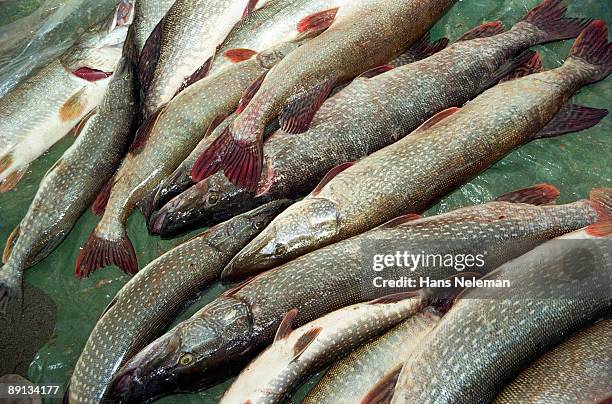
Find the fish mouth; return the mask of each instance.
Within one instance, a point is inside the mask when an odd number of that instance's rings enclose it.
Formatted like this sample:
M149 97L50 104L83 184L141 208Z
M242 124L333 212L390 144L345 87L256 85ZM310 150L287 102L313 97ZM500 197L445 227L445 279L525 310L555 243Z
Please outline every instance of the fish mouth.
M277 265L282 263L282 260L271 255L263 253L261 249L254 249L253 252L245 251L241 252L228 263L222 272L220 282L225 285L238 282L252 276L256 275Z

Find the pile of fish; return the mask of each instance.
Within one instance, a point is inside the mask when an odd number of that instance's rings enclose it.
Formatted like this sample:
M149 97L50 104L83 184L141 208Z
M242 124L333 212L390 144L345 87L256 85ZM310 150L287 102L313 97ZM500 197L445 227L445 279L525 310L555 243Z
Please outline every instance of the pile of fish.
M286 403L313 374L328 368L303 403L347 403L604 402L612 397L612 188L594 188L586 199L556 206L559 191L550 184L528 184L488 202L432 216L420 216L437 201L524 144L591 128L603 119L609 111L568 102L581 88L605 79L612 71L612 48L604 20L568 17L564 0L544 0L507 29L498 20L477 25L453 41L431 38L428 29L453 6L455 0L119 0L113 13L88 30L71 48L0 98L0 193L14 189L32 162L72 130L78 137L42 179L28 212L6 242L0 274L0 311L13 312L24 305L23 272L46 258L62 242L88 207L101 219L84 243L75 262L75 277L81 279L106 266L117 266L131 277L100 316L74 368L64 399L71 403L145 402L174 393L196 392L236 376L220 403ZM125 227L135 207L146 217L149 233L171 238L201 227L211 227L142 266ZM573 39L572 49L562 66L547 70L533 45ZM215 282L237 283L187 319L169 328L181 313ZM429 257L480 257L480 264L460 268ZM398 250L419 254L423 260L400 264ZM377 257L397 250L398 260L386 254L384 273L374 267Z

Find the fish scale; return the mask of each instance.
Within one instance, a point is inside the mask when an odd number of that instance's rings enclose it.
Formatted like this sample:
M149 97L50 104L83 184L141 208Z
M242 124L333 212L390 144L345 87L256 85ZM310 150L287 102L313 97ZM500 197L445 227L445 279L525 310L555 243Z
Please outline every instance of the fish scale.
M175 0L137 0L135 8L135 15L133 24L133 27L135 34L134 40L138 54L140 55L148 38L156 26L162 19L173 4L174 4Z
M603 79L608 76L607 43L591 42L593 36L607 35L607 30L602 21L595 21L579 36L569 57L562 67L503 82L486 91L468 103L460 111L447 110L432 118L433 126L424 128L374 153L335 175L309 195L289 208L235 257L223 274L229 281L257 273L325 245L356 235L406 212L422 212L434 202L502 158L516 147L540 137L551 137L591 127L604 118L608 111L573 106L577 108L576 117L562 108L573 108L564 104L581 87ZM488 40L478 39L455 44L468 47L470 42ZM561 120L557 124L553 119L558 112ZM454 82L456 86L469 85L465 82ZM584 55L590 51L594 57Z
M97 322L76 365L70 384L69 393L71 403L100 402L107 397L112 378L120 367L172 321L188 301L217 279L222 268L241 247L265 227L274 216L288 205L288 201L275 201L270 204L236 217L209 230L174 248L152 262L127 283L118 293Z
M540 402L553 402L559 404L590 403L603 403L612 396L612 359L607 353L612 352L612 319L606 319L581 331L545 354L526 369L497 396L493 403L500 404L505 403Z
M283 317L291 309L297 308L296 326L304 324L340 308L389 294L391 290L372 286L372 272L364 258L363 243L373 243L383 240L395 240L418 251L418 246L423 245L433 254L453 253L478 254L485 250L491 252L482 271L486 272L527 251L537 242L593 223L602 215L601 211L612 209L601 194L608 195L610 190L595 193L591 201L582 201L560 206L535 206L517 203L491 202L482 206L468 207L442 215L411 221L392 227L383 227L320 249L258 276L245 284L215 299L189 319L182 322L163 336L150 344L139 353L139 360L123 366L134 370L130 380L126 380L126 384L146 387L166 383L166 393L176 389L193 390L189 375L198 374L200 378L208 380L230 369L239 369L273 339ZM455 274L454 268L418 267L411 275L415 277L431 274L443 279ZM177 352L189 352L194 358L193 363L184 368L176 367ZM441 234L448 232L452 234L463 229L472 229L461 239L449 239ZM409 275L399 270L388 274L390 278ZM433 241L448 241L441 244L431 244L424 238L429 234ZM167 341L174 341L171 347Z
M423 295L391 303L363 303L344 308L326 315L295 330L285 337L279 337L273 344L250 363L240 374L222 397L221 403L237 403L250 402L254 404L277 403L288 397L303 379L337 358L421 310L427 305L427 298ZM295 351L300 342L310 333L318 330L317 334L299 356L295 358Z
M370 79L358 78L343 90L326 101L316 114L309 130L297 136L278 131L265 141L263 170L256 194L234 185L221 173L214 174L171 201L161 210L165 215L168 235L184 229L192 221L198 224L208 224L229 215L279 197L301 198L311 191L330 169L348 161L356 161L408 135L428 118L446 108L462 105L484 90L500 68L508 63L510 59L533 44L551 40L550 36L536 34L531 24L521 20L508 32L486 38L458 42L423 60L403 66ZM579 33L580 23L577 29L568 30L568 35ZM214 195L216 203L207 203L209 195Z
M503 266L488 276L488 280L509 280L510 288L485 289L469 289L453 306L434 330L423 341L421 345L406 363L398 379L391 404L420 402L437 403L489 403L510 379L533 360L574 332L612 313L612 301L609 294L597 289L610 271L609 233L602 244L592 244L593 239L598 239L587 228L548 242ZM600 258L588 262L577 259L586 250ZM584 270L595 275L582 277L571 275ZM559 284L561 279L572 281L565 284Z
M301 403L308 404L326 403L349 404L362 402L367 393L382 379L399 370L405 361L417 346L419 342L440 320L440 316L429 310L425 310L404 321L386 333L362 346L332 365L319 382L309 393Z

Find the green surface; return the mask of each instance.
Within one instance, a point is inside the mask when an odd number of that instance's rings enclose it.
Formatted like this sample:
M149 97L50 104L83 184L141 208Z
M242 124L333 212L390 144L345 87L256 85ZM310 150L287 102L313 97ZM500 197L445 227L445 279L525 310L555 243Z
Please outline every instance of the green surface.
M494 166L447 197L431 209L430 213L447 211L460 206L485 202L504 192L542 182L554 184L561 190L561 204L585 197L592 187L612 187L612 170L610 164L612 118L608 117L595 128L579 133L556 138L535 141L515 151ZM60 247L39 265L27 271L25 281L48 294L57 305L57 319L50 339L39 351L29 367L28 378L34 382L66 383L83 346L98 317L113 296L128 279L116 268L105 268L82 282L73 277L74 263L80 247L99 220L88 211ZM460 0L433 29L433 37L447 36L453 40L470 28L482 22L500 19L508 27L518 20L537 0ZM67 137L31 166L31 170L16 190L0 196L0 243L4 244L9 234L26 212L40 180L46 171L73 141ZM128 231L136 249L141 267L156 258L161 250L166 251L181 240L161 240L147 234L142 215L136 211L128 222ZM612 79L608 80L582 90L572 101L587 106L611 109ZM610 26L612 20L610 2L606 0L570 0L569 15L603 18ZM572 41L538 47L543 57L545 68L551 68L560 65L568 53ZM224 389L222 385L196 395L175 396L161 400L168 403L215 402ZM218 285L205 295L181 317L188 316L223 290ZM6 4L16 4L28 8L22 3L40 3L32 0L11 1ZM302 389L296 398L301 397L306 389ZM12 14L22 13L17 9Z

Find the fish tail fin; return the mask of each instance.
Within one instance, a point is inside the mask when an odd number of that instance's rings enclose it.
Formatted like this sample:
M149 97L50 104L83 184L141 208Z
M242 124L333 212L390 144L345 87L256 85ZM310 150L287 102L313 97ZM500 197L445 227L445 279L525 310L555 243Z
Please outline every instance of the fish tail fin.
M574 43L568 59L566 63L575 63L576 58L585 63L580 63L581 68L587 75L589 84L605 79L612 71L612 44L608 42L608 30L604 21L600 20L595 20L590 23L578 37Z
M120 268L127 274L132 275L136 273L138 269L137 260L135 252L131 242L127 236L127 234L124 229L121 238L114 240L106 239L100 236L94 231L89 237L87 241L81 250L76 262L75 269L75 276L79 279L87 277L96 270L110 265L114 265Z
M537 44L567 39L573 38L579 35L584 28L590 23L591 19L587 18L569 18L565 17L567 6L565 0L544 0L538 5L530 10L519 23L527 23L537 28L539 32L533 45Z
M7 265L5 265L0 268L0 315L4 315L8 312L9 304L16 299L17 301L21 301L22 297L22 273L21 271Z
M607 221L612 220L612 188L595 188L590 192L589 199L590 203L597 212L600 221Z

